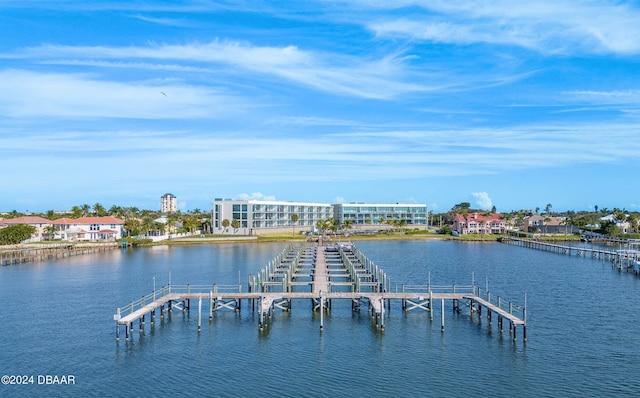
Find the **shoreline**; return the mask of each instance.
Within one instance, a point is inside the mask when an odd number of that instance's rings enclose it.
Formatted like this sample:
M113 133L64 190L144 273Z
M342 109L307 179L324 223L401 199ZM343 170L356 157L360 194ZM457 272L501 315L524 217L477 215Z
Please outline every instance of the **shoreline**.
M296 243L316 242L318 240L310 241L305 239L280 236L269 237L268 235L261 237L237 237L225 238L215 237L175 239L170 242L164 241L155 243L150 245L178 245L201 244L236 243L262 243L285 242ZM460 241L469 242L497 242L497 235L495 239L462 239L450 236L440 235L394 235L389 236L348 236L342 237L338 236L323 240L325 243L349 241L352 242L367 241L418 240Z
M279 235L264 235L262 236L230 236L188 237L134 245L130 245L130 247L142 247L163 246L213 244L236 243L271 243L275 242L304 243L310 241L303 237L295 237ZM467 237L463 236L455 237L450 235L430 234L409 234L385 235L373 235L331 236L323 242L332 242L349 241L353 242L364 241L385 241L402 240L406 241L417 240L426 240L449 241L481 243L499 243L499 238L504 235L493 235L482 237L473 236ZM557 236L547 236L543 237L537 237L531 240L547 242L566 242L579 241L579 237ZM17 245L22 249L37 248L45 245L34 243ZM79 245L78 243L68 242L58 242L52 245ZM100 243L87 242L82 244L87 246L96 245L100 245ZM0 246L0 252L10 248Z

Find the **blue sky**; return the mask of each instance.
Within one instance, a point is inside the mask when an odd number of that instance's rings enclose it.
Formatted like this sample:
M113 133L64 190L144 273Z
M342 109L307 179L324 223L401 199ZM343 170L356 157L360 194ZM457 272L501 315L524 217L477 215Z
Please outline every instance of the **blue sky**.
M482 209L496 205L498 211L543 208L550 202L554 210L589 210L595 206L640 211L640 4L620 1L460 1L456 0L248 1L162 1L0 0L0 207L0 211L31 211L62 210L85 203L158 209L164 192L177 195L180 210L209 209L215 197L325 202L425 203L437 213L465 200Z

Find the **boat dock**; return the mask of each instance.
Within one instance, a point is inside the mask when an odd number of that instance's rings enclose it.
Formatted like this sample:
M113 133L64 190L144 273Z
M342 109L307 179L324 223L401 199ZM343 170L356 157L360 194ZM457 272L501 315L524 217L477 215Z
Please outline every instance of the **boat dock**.
M403 311L422 310L430 314L429 319L433 321L435 308L440 307L441 319L441 332L445 332L445 302L451 302L452 311L461 312L461 302L467 302L471 317L482 316L482 309L486 308L486 316L491 326L493 316L497 317L499 333L503 333L504 320L508 322L510 335L516 340L516 327L520 325L526 342L526 295L524 308L478 287L474 282L468 286L444 286L426 285L396 285L393 292L387 274L351 243L319 244L291 245L280 253L256 275L249 275L245 292L240 281L235 285L166 285L125 306L117 308L114 317L116 324L116 341L120 341L120 330L124 328L126 341L133 338L134 322L138 321L139 331L143 335L147 319L150 327L154 327L157 315L162 319L174 310L190 311L192 303L197 302L198 320L198 334L202 327L203 303L206 315L211 323L214 313L221 310L240 311L243 301L259 314L258 329L263 330L269 326L269 322L275 310L292 311L292 301L308 300L311 304L311 310L320 314L319 330L324 331L324 317L330 313L332 300L350 300L352 311L357 312L366 307L371 316L373 326L380 331L384 331L386 314L391 308L392 301L401 303Z
M589 248L552 243L529 239L519 238L509 236L499 238L499 242L534 249L548 251L560 254L587 257L594 259L611 262L612 266L619 271L628 271L640 276L640 240L628 240L619 244L620 249L616 250L609 248L603 248L593 247Z
M102 252L115 249L120 247L118 243L113 242L107 243L89 243L85 244L73 243L42 244L40 245L28 244L16 245L4 248L0 252L0 266L6 266L31 262L44 261L86 254Z

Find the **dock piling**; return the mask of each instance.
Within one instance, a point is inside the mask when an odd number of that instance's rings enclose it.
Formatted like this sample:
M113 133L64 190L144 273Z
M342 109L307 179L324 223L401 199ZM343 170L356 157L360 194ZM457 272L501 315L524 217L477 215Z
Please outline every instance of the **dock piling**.
M386 311L390 309L392 300L400 300L405 312L417 309L429 311L429 320L433 322L436 300L441 300L441 334L445 331L445 300L451 300L453 312L460 312L460 302L469 302L471 319L478 312L482 321L482 307L486 307L488 323L491 329L493 311L498 317L498 328L501 335L505 318L509 323L509 331L515 342L517 326L523 325L523 337L526 342L526 292L524 309L508 302L499 296L480 289L475 285L475 276L471 286L460 286L449 284L445 286L432 286L429 274L429 285L396 285L395 292L390 291L384 271L371 262L354 247L337 245L322 251L314 251L312 257L306 249L294 248L280 256L278 261L272 262L262 277L249 276L248 292L244 293L239 285L170 285L154 291L138 300L116 310L116 341L120 340L120 327L125 326L126 338L128 342L135 320L139 321L140 332L143 336L146 313L150 316L151 328L155 323L155 309L160 307L160 316L167 312L170 321L173 306L186 312L190 311L190 303L194 298L198 300L197 334L202 334L202 300L209 300L209 322L213 320L213 312L224 309L240 311L242 299L257 301L260 313L258 327L261 332L267 327L276 310L291 311L293 299L311 299L312 311L320 310L320 333L324 331L325 311L329 313L333 299L346 299L351 301L353 312L358 311L361 304L367 303L377 330L383 332L386 328ZM293 262L291 252L297 253L298 259ZM311 290L292 288L307 285ZM336 269L337 260L342 263L342 269ZM310 283L302 279L314 277L314 281ZM334 286L344 286L348 289L333 289ZM283 285L282 278L287 278L287 282ZM318 260L325 264L319 266Z
M198 305L198 324L197 333L200 334L201 332L201 320L202 316L201 312L202 306L202 298L199 298Z
M444 312L445 308L444 299L441 299L441 332L444 333L445 327L445 317Z

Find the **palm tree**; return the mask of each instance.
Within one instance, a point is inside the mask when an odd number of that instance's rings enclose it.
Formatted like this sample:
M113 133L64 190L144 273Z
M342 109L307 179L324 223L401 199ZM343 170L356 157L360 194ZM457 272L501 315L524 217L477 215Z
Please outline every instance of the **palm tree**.
M193 234L194 233L196 229L200 224L198 219L192 216L184 216L182 220L183 222L183 227Z
M335 233L336 233L339 227L337 220L333 219L334 218L330 218L326 220L327 226L328 224L328 229Z
M629 223L633 232L638 232L638 226L639 228L638 221L638 216L635 214L630 214L628 220Z
M56 232L56 229L54 225L48 225L48 226L44 228L44 233L47 234L47 240L52 240Z
M95 216L101 217L106 215L107 213L106 209L105 208L102 204L98 203L95 203L93 207L93 212Z
M225 232L226 230L229 226L230 225L230 221L227 219L223 219L222 223L222 227L223 225Z
M295 226L299 219L299 217L298 215L294 213L295 214L291 214L291 219L293 226L292 238L293 237L295 237Z
M172 212L167 218L166 229L169 234L175 233L177 222L178 224L179 219Z
M325 225L325 224L324 220L317 220L315 226L318 231L324 231Z
M200 220L201 222L201 229L203 232L204 233L210 233L211 231L211 219L209 218L205 218Z
M240 221L237 219L233 219L231 223L231 225L234 229L234 235L237 231L237 230L240 226Z
M71 208L71 214L72 218L77 218L81 217L83 212L81 208L79 206L75 205Z
M125 210L121 207L116 205L112 205L108 212L108 214L119 218L123 218L125 214Z
M547 225L551 220L551 218L547 216L547 217L544 218L544 222L545 236L547 233Z
M143 232L146 236L154 227L154 220L150 215L149 217L148 215L143 217L141 225L141 232Z
M507 214L503 214L502 217L505 221L505 230L504 232L505 234L508 229L508 228L510 225L513 218L513 214L511 213L505 213Z
M407 225L407 220L403 219L401 221L400 219L398 225L401 230L403 230Z
M82 217L87 217L91 209L91 206L87 204L84 204L80 207L82 212Z
M141 221L135 218L129 217L125 220L124 224L124 228L127 232L127 236L131 236L140 235Z

